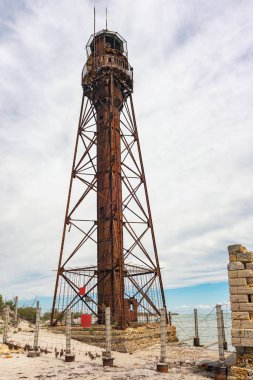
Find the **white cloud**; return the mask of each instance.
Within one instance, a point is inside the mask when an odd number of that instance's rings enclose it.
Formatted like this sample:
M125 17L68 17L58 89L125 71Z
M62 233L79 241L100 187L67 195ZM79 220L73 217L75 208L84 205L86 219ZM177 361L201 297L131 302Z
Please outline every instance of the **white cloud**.
M169 2L164 0L131 2L126 0L114 1L109 5L109 27L120 32L128 41L130 63L134 66L135 88L134 98L152 209L165 286L178 287L226 280L227 244L239 242L253 248L252 157L252 108L251 101L253 97L252 52L253 45L252 2L224 0L218 2L197 0ZM1 17L2 32L0 41L1 71L0 109L1 115L1 188L0 192L1 210L1 265L0 269L1 291L7 293L18 292L25 296L52 294L55 273L49 271L57 266L59 248L75 134L81 96L80 73L86 59L84 48L93 28L92 6L88 1L66 0L51 2L32 0L1 4ZM99 2L97 9L97 29L103 28L105 2Z
M175 306L175 309L178 310L190 309L191 307L191 306L184 304L183 305Z
M214 306L212 306L208 304L198 304L200 305L196 305L195 308L200 309L209 309L213 307Z

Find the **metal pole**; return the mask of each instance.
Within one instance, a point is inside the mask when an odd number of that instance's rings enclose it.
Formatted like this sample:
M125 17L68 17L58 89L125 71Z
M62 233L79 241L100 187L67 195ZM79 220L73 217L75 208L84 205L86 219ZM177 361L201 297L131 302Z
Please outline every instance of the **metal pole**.
M221 308L221 314L222 330L222 337L224 350L227 350L227 344L225 332L224 319L223 311Z
M37 301L36 314L36 322L35 327L34 340L33 349L34 351L38 351L38 344L39 336L40 320L40 314L41 310L39 306L39 301Z
M167 322L166 315L166 308L162 308L160 311L161 318L160 321L160 361L157 365L157 371L160 372L167 373L168 371L168 364L164 363L166 362L166 326Z
M94 34L93 45L94 53L93 51L94 59L94 66L92 67L96 68L96 43L95 38L96 32L95 34L96 24L96 16L95 5L94 7Z
M106 349L103 356L103 366L113 366L113 359L111 355L111 320L110 307L106 307L105 310L105 328L106 348L105 346Z
M14 319L14 327L17 327L18 323L17 310L18 312L18 296L16 296L15 299L15 304Z
M165 312L166 312L165 308L162 308L161 311L161 321L160 325L161 333L161 344L160 361L161 363L165 363L166 357L166 319Z
M66 314L66 349L65 362L73 362L75 359L75 355L73 354L71 354L71 329L72 315L71 308L68 308Z
M219 354L219 358L220 362L224 365L225 361L224 350L223 342L222 327L222 320L221 305L218 305L217 303L216 308L217 326L218 340Z
M8 327L9 317L9 305L6 305L4 309L4 319L3 336L3 343L6 344L7 344Z
M108 358L111 357L111 332L110 315L110 307L106 307L105 310L105 314L106 332L106 355Z
M135 134L137 141L137 147L139 155L142 174L143 180L144 188L146 199L150 225L153 244L156 262L157 268L157 273L159 280L161 291L162 300L164 308L166 308L166 303L161 273L158 255L153 224L151 210L146 180L143 161L142 156L139 139L138 134L137 126L134 109L132 96L130 93L130 102L133 119L133 123L135 128ZM167 319L167 313L166 315L166 321Z
M198 327L198 310L196 309L194 309L194 321L195 331L195 335L193 343L194 346L200 346L199 332Z
M61 272L61 267L63 254L64 244L66 232L66 228L67 224L66 225L67 218L69 211L70 200L72 189L74 173L75 164L76 160L78 144L79 139L80 129L83 111L84 99L84 91L83 93L80 112L78 125L75 144L74 155L72 165L72 169L70 178L66 209L64 223L62 235L61 245L58 266L56 281L55 286L53 303L52 307L51 320L51 325L55 325L58 320L54 321L55 308L56 304L57 294L59 282L59 280Z
M71 310L70 307L67 311L66 316L66 354L70 354L71 352Z

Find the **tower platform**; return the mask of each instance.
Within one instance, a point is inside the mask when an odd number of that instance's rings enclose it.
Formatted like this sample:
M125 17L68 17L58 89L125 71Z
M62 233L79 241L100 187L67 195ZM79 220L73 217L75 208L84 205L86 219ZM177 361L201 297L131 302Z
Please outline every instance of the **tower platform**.
M131 326L124 330L112 326L112 338L111 340L112 350L117 352L128 353L148 347L150 347L160 342L160 323L147 323L143 324L137 323L139 324L131 324ZM92 328L88 329L78 326L72 326L71 331L72 340L73 339L98 347L105 348L105 325L93 325ZM167 343L177 342L178 340L176 336L176 327L168 325L167 328ZM50 329L55 333L65 333L65 326L55 326Z

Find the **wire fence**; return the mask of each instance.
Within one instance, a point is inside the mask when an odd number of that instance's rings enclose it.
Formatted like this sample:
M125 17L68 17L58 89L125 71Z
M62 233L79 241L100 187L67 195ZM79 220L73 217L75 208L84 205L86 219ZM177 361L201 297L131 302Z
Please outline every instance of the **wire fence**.
M206 313L200 312L198 314L198 332L200 344L207 348L217 348L218 341L217 326L217 322L216 307L214 307ZM195 325L194 314L192 313L190 314L184 314L172 315L172 322L176 327L177 331L177 335L179 342L193 344L194 339L195 335ZM229 350L233 351L233 348L231 344L231 329L232 327L230 305L228 301L222 305L223 316L224 322L224 328L227 345Z
M35 341L35 336L37 337L39 350L41 354L52 354L57 360L65 356L68 351L66 348L66 328L62 326L51 328L49 325L49 320L44 320L43 315L49 315L51 310L44 308L40 311L42 317L37 324L37 331L36 324L28 322L19 318L18 323L15 327L10 320L7 333L7 341L9 345L17 348L20 347L28 352L34 349ZM167 358L171 360L177 353L177 347L184 345L189 348L196 343L196 332L199 339L198 345L206 348L213 349L214 357L219 361L218 346L217 313L217 306L205 313L199 312L196 321L196 317L193 312L188 314L171 314L172 325L176 327L178 342L168 343L166 345ZM96 325L92 325L90 329L83 328L72 320L72 324L70 346L70 352L75 356L76 360L87 362L99 360L100 362L103 357L104 348L98 346L92 341L87 340L90 331L91 336L100 337L105 346L106 332L102 329L98 331ZM145 357L151 364L160 360L161 356L161 339L159 326L160 320L157 328L146 327L147 335L145 339L153 343L140 352L140 357ZM222 339L224 344L224 348L232 352L231 339L231 321L230 304L227 302L222 305L223 334ZM132 328L126 336L126 341L128 341L128 351L135 351L141 338L136 329ZM19 305L25 307L35 307L38 299L31 299L24 302ZM117 340L122 332L119 330L114 330L112 340L113 347L113 339ZM200 358L199 350L192 354L196 360ZM86 339L82 339L82 334L85 329L86 333Z

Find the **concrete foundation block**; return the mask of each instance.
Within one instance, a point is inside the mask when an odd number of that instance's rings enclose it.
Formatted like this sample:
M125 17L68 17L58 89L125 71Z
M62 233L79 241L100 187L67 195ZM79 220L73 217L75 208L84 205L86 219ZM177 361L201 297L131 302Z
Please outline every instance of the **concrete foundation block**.
M168 373L168 364L162 363L157 363L157 368L156 366L157 372L164 373Z
M39 357L40 355L40 351L28 351L27 357L36 358L34 357Z
M103 366L113 367L113 364L114 358L112 358L104 357L102 360Z
M65 362L71 362L75 361L75 355L73 354L66 354L65 357Z

